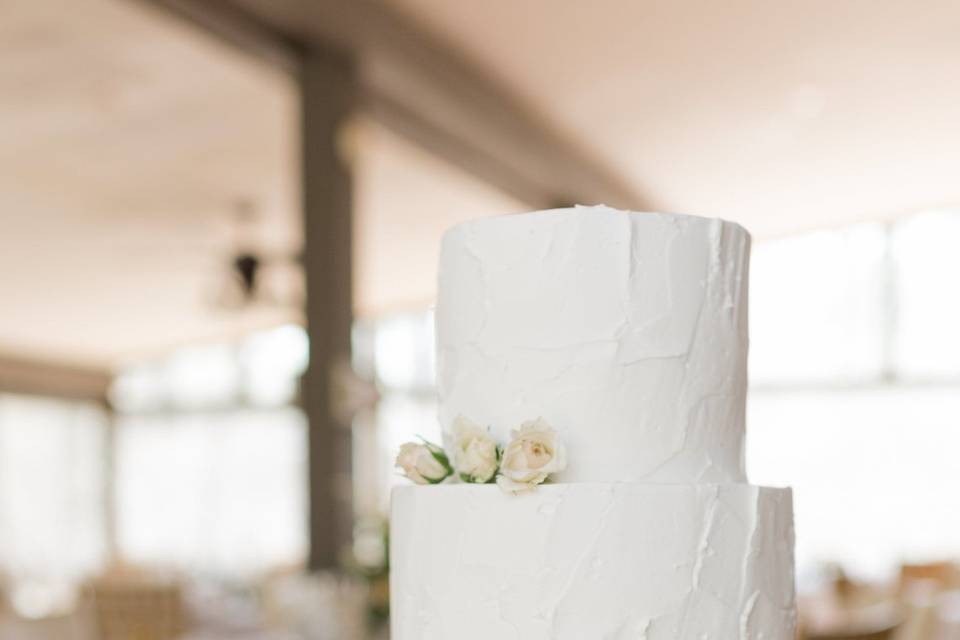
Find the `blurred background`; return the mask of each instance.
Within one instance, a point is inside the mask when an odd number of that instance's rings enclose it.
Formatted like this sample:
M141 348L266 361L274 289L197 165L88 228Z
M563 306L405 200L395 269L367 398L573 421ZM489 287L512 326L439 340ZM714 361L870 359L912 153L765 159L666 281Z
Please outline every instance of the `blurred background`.
M0 639L221 639L352 640L387 637L387 509L394 451L415 434L436 438L432 313L439 238L446 227L464 219L580 203L725 217L753 231L748 469L752 483L795 487L798 577L804 638L960 639L960 339L960 4L930 0L736 2L517 0L2 0L0 15Z

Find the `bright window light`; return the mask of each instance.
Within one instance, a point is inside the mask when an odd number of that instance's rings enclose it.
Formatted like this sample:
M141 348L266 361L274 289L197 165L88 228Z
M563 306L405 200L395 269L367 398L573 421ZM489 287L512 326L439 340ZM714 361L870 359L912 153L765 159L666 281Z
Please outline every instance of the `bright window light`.
M751 380L758 384L780 384L798 382L863 380L879 376L883 360L883 329L880 321L883 311L883 260L885 252L885 228L881 225L870 224L759 243L753 249L750 283Z
M882 388L872 390L763 393L754 393L749 401L747 462L750 481L756 484L794 487L798 562L801 572L823 562L840 562L855 574L877 578L889 573L899 561L923 562L960 556L960 509L958 503L957 453L960 449L960 390L947 387L926 389Z
M938 376L960 376L960 341L957 337L960 322L960 212L922 214L896 225L894 236L893 249L897 269L898 335L897 353L898 365L904 377L923 379Z
M106 415L96 404L0 394L0 524L0 571L9 578L43 585L65 579L76 580L100 568L106 558L105 512L106 506Z
M117 433L117 485L118 543L127 560L151 566L190 570L220 576L245 577L303 560L306 552L306 432L304 416L295 408L263 410L244 410L192 415L129 417L121 418Z

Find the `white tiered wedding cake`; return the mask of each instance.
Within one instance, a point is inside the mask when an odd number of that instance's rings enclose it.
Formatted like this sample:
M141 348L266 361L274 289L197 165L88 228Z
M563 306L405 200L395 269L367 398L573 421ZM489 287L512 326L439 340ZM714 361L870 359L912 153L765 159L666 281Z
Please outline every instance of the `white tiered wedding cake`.
M603 207L579 207L473 221L455 227L443 238L437 310L438 379L444 446L406 444L397 463L412 480L428 486L399 487L392 494L392 640L792 640L795 631L791 491L747 485L743 465L746 379L748 233L735 223L689 216L622 212Z

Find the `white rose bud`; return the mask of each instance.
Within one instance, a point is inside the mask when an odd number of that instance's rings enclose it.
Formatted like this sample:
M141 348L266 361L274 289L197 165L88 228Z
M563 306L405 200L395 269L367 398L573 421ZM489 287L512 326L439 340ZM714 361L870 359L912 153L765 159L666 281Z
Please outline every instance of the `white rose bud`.
M492 481L497 472L499 461L499 455L497 443L486 430L470 421L462 416L458 416L453 423L452 432L452 449L453 465L461 480L468 483L486 483Z
M453 473L446 455L438 445L426 443L407 443L402 445L396 460L396 467L400 468L407 478L418 484L437 484Z
M500 467L500 475L497 480L498 485L506 492L517 494L528 492L546 480L550 474L562 471L566 466L566 451L556 432L541 417L534 421L524 422L519 429L512 431L512 439L503 452Z

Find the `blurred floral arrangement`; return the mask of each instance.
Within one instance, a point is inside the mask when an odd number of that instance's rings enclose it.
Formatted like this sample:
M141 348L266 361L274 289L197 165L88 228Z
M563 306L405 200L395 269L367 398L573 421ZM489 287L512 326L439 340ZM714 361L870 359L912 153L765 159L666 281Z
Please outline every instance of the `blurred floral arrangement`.
M376 633L384 629L389 620L389 524L386 518L378 516L360 519L355 523L353 545L344 563L345 569L365 582L367 586L367 618L372 631Z

